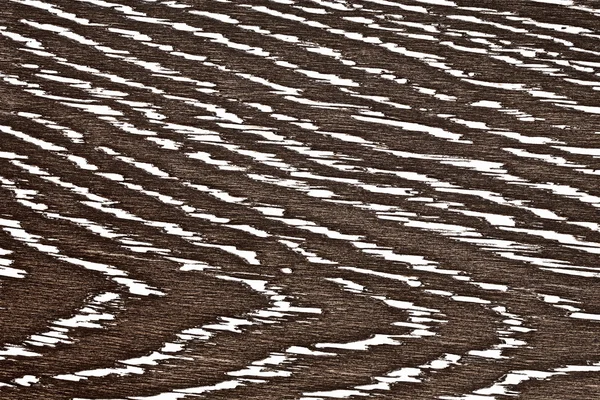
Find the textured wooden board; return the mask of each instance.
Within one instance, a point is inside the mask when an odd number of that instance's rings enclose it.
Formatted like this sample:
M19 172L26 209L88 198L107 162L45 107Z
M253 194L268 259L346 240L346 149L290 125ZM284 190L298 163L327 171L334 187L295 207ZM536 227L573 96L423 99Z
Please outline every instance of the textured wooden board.
M0 17L0 399L317 399L342 398L423 399L592 399L600 396L599 208L600 142L600 9L596 1L529 0L511 1L430 0L296 1L5 0Z

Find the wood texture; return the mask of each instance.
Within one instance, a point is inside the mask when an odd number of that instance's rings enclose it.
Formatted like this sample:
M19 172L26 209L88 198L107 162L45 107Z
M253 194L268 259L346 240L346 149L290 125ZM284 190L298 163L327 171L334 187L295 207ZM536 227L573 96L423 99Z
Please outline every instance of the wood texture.
M147 0L5 0L0 15L0 399L314 399L345 398L480 400L513 398L586 400L600 397L599 209L600 205L600 6L597 1L569 0L328 0L177 1Z

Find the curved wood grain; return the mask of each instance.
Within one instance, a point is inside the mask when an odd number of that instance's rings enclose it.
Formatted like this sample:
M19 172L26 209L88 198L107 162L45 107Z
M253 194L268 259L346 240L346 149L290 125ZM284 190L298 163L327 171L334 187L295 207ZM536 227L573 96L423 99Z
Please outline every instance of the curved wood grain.
M600 276L599 173L600 8L596 2L580 0L402 0L320 1L7 0L0 11L0 399L304 399L351 398L477 400L482 399L591 399L600 396L600 361L598 280Z

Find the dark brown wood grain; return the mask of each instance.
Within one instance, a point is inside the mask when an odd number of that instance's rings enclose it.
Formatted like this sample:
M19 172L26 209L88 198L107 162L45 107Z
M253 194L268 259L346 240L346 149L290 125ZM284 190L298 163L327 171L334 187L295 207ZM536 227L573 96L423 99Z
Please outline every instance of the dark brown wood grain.
M7 0L0 10L0 399L307 399L347 398L416 399L593 399L600 396L599 282L600 132L600 10L596 1L528 0L279 1Z

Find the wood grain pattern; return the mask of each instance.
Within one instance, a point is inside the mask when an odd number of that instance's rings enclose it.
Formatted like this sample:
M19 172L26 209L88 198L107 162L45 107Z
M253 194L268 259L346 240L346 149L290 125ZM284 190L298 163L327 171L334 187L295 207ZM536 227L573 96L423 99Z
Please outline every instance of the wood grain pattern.
M600 396L599 284L600 208L600 9L597 1L571 0L249 0L5 0L0 17L0 399L315 399L346 398L480 400L515 398L589 400Z

